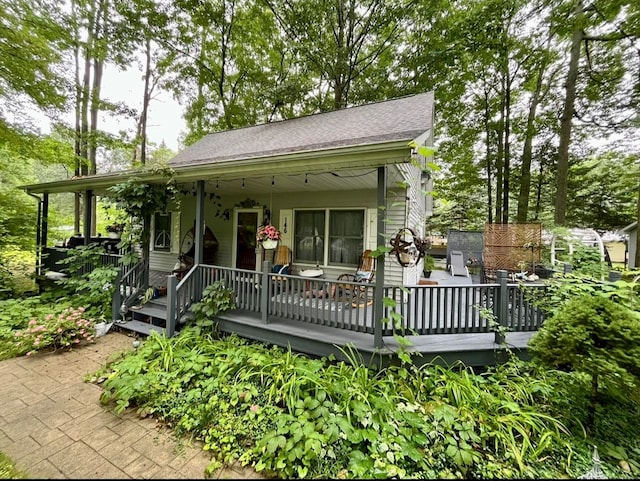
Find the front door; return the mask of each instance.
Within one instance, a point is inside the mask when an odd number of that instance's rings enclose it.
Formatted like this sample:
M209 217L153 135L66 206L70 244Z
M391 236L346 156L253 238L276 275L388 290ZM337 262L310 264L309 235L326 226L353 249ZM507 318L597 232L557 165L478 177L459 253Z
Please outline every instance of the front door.
M240 269L255 270L257 262L256 246L257 248L256 236L262 214L262 209L239 209L235 211L234 247L235 267Z

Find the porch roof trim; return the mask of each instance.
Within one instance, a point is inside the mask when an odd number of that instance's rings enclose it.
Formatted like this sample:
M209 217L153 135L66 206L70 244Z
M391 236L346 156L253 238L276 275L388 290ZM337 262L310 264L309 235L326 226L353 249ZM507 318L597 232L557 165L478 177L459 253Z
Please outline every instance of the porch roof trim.
M267 171L274 174L285 172L289 174L299 172L314 172L344 170L366 167L377 167L382 165L410 162L408 142L413 139L394 140L394 141L337 148L330 148L299 152L291 152L278 155L266 155L229 162L212 161L195 165L171 166L177 182L191 182L197 180L224 179L226 175L237 176L242 173L248 177L252 174L260 175ZM136 177L147 182L167 182L160 174L138 170L127 170L116 172L85 176L44 183L23 185L19 187L31 194L48 193L78 192L85 190L92 190L97 193L103 192L109 187L131 177Z

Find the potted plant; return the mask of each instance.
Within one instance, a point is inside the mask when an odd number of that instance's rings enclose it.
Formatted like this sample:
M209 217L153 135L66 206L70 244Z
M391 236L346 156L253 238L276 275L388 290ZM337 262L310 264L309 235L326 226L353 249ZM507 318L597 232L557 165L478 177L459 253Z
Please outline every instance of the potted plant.
M434 269L434 258L430 255L425 255L423 259L423 273L425 278L429 278L433 269Z
M274 226L270 224L266 224L258 230L256 239L259 244L265 249L276 249L278 242L281 238L281 234L279 230Z
M116 222L114 222L106 227L106 230L110 238L114 238L115 239L120 238L122 232L124 228L124 224Z

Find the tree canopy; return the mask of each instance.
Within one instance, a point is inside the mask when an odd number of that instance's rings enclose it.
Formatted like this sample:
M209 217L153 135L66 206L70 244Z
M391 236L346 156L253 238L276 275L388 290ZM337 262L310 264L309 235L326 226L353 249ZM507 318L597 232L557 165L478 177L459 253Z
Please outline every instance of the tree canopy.
M146 132L149 107L160 90L172 94L183 108L188 131L181 133L184 146L208 133L431 90L435 91L437 160L443 169L436 176L436 214L428 228L445 232L447 227L479 228L486 222L531 222L615 230L637 219L638 142L640 85L640 5L630 0L535 0L531 2L504 0L470 0L422 2L411 0L302 0L295 2L275 0L72 0L62 3L45 0L0 0L0 141L9 157L72 165L69 175L108 171L167 156L164 146L151 143ZM143 95L133 106L104 97L101 84L104 70L138 68ZM59 135L48 139L19 114L30 110L54 119ZM99 121L107 114L129 126L119 133L106 133ZM84 208L78 198L75 216ZM75 153L61 155L71 144ZM74 122L60 121L72 114Z

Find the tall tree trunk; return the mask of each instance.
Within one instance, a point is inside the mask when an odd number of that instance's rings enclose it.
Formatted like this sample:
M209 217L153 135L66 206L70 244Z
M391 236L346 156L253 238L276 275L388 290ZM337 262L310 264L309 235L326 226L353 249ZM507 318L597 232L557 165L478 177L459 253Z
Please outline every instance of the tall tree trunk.
M536 188L536 200L534 220L538 220L540 215L542 198L542 190L544 169L542 161L540 161L539 165L538 178Z
M546 62L543 62L537 74L538 76L535 89L532 96L527 119L524 144L523 149L521 171L516 221L519 223L526 223L528 218L529 201L531 186L531 178L532 142L535 135L534 124L536 116L537 108L540 102L544 72L546 68Z
M93 54L95 40L94 35L95 16L96 16L95 0L91 0L87 13L87 39L85 43L84 56L84 74L82 84L81 106L80 119L81 117L80 134L80 161L81 163L80 174L84 176L89 174L88 157L88 146L90 134L88 114L90 97L91 65L91 58ZM82 208L78 216L85 218L84 211L91 208L91 204L87 203L87 199L83 197Z
M74 47L75 89L76 94L75 101L75 127L74 150L75 158L74 167L74 174L76 177L80 176L81 170L81 138L82 134L81 129L81 105L82 89L80 81L80 33L79 16L77 10L79 7L75 0L72 0L71 7L72 14L73 34ZM81 202L80 195L77 191L74 195L74 234L80 232L80 217L81 213L80 202Z
M504 93L505 91L503 83L500 95L500 117L496 131L497 137L496 141L497 145L496 168L496 213L495 218L496 222L501 223L503 219L503 205L502 201L503 189L504 161L504 136L505 114L505 98Z
M492 189L492 166L491 155L490 124L489 93L485 88L485 102L484 123L486 136L485 137L486 161L487 185L487 198L488 220L489 224L493 223Z
M347 54L348 56L345 35L346 18L345 17L345 6L342 0L336 1L337 29L333 31L336 43L336 52L337 56L333 78L334 84L334 109L341 109L346 106L345 97L345 79L348 69Z
M569 148L571 141L572 122L575 109L576 88L581 50L584 33L582 28L584 16L584 8L582 0L578 0L575 12L575 24L572 39L568 71L565 83L565 96L561 118L559 148L557 164L556 187L556 200L554 220L557 225L564 225L566 218L569 159Z
M151 95L150 88L151 62L151 40L147 36L145 46L146 59L143 98L143 107L140 122L140 133L139 131L141 141L140 162L144 165L146 162L147 134L147 127L148 109Z
M97 171L98 116L100 109L101 86L106 52L106 24L108 20L109 0L98 0L99 5L95 16L93 54L93 79L90 98L90 134L88 139L89 149L88 147L89 174L95 175ZM91 204L92 214L91 218L92 220L91 231L92 235L96 235L96 196L93 196Z
M505 75L506 81L504 96L505 94L505 111L504 134L504 151L503 174L503 192L502 223L507 224L509 220L509 205L510 183L510 123L511 101L511 93L510 89L511 85L510 75L508 65L508 58L505 61Z

